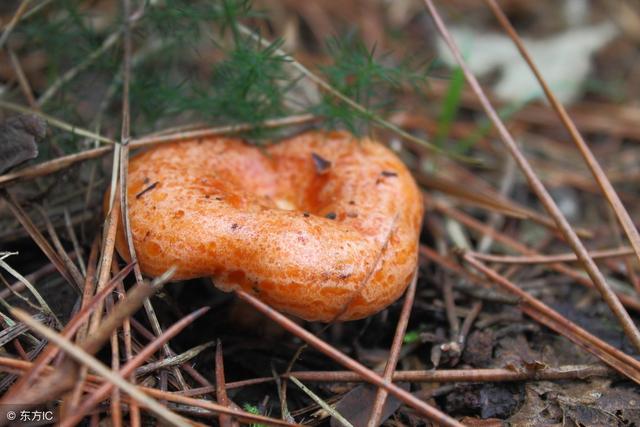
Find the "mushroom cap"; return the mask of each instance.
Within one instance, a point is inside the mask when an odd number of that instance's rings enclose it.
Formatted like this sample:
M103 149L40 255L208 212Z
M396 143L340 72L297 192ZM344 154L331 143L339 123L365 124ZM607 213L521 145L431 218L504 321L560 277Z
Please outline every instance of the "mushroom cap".
M159 145L132 158L129 165L128 190L130 224L139 265L146 275L158 276L171 266L177 266L176 280L210 276L216 287L228 291L240 288L255 295L278 310L312 321L353 320L374 314L398 299L407 286L416 267L423 206L421 193L407 168L389 149L371 139L358 139L348 133L312 131L262 149L251 146L237 138L214 137ZM117 242L118 253L128 259L125 236L119 235Z

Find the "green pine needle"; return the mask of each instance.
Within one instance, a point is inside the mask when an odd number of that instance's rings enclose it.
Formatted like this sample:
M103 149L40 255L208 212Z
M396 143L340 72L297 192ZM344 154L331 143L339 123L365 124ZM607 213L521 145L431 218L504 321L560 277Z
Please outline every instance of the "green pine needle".
M181 41L194 41L201 37L202 23L214 23L222 33L228 29L233 30L241 19L257 17L261 14L252 11L252 2L248 0L196 1L190 0L168 0L157 5L148 7L145 16L145 21L151 26L152 31L163 37Z
M458 67L453 71L445 97L440 115L438 119L436 135L434 141L435 145L439 147L443 146L444 141L448 136L457 114L462 98L462 93L465 83L465 78L462 69Z
M290 85L290 78L284 67L287 59L276 52L283 42L278 39L266 48L262 48L255 42L245 39L239 39L233 50L228 53L228 58L216 65L213 70L209 90L203 87L201 93L205 95L194 99L194 103L200 104L219 120L224 120L231 123L238 122L258 122L271 118L287 114L284 102L287 89Z
M423 84L426 74L413 71L405 65L385 65L393 62L389 54L381 55L378 59L375 54L376 47L369 49L355 32L341 38L333 38L327 41L327 50L333 61L332 65L322 67L321 71L331 86L375 114L383 114L389 111L394 104L394 93L403 85L410 85L414 86ZM321 103L310 110L325 117L328 125L332 127L345 127L353 133L362 134L367 128L372 117L368 114L356 111L330 94L324 94Z
M241 31L241 20L260 19L267 13L255 11L250 0L162 0L146 5L142 18L135 23L133 34L137 55L156 42L160 47L136 60L131 74L130 97L133 126L137 134L186 121L207 121L212 124L258 123L271 118L287 116L295 112L288 106L292 100L291 90L302 78L294 73L288 56L279 51L283 41L278 40L266 45ZM324 79L338 91L366 108L365 112L355 110L331 94L323 92L318 103L297 105L296 112L304 110L324 117L326 126L332 128L345 128L356 134L365 134L371 121L390 112L395 104L395 96L401 87L423 85L426 72L414 72L411 66L400 64L388 54L378 55L375 48L368 48L355 32L327 40L326 49L332 60L330 65L320 68ZM122 30L122 17L118 13L107 26L97 30L75 0L59 0L55 13L43 13L19 25L15 31L23 36L25 43L20 54L41 49L47 56L46 72L51 82L89 56L111 35ZM64 85L45 107L47 112L86 127L93 127L92 121L83 123L75 109L82 100L79 96L91 82L96 81L96 94L105 93L108 87L121 84L122 55L121 43L117 43L70 82ZM209 52L207 45L223 53L223 58L214 64L206 77L195 71L201 48ZM118 112L121 88L111 98L108 113ZM258 130L248 135L255 139L268 135Z
M262 415L260 412L258 407L250 404L246 402L243 406L243 409L247 412L256 415ZM257 423L251 423L250 426L253 427L267 427L263 424Z

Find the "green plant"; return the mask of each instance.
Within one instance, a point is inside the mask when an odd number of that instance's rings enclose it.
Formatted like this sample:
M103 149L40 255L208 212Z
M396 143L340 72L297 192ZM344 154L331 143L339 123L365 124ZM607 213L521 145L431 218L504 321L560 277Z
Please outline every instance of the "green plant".
M327 52L332 60L332 64L320 68L326 78L329 84L341 93L357 102L373 113L382 114L392 109L395 104L394 93L404 85L418 86L423 84L427 73L414 71L406 64L395 65L389 53L376 57L376 47L368 48L354 31L342 38L333 37L326 42ZM364 132L371 119L371 115L359 112L329 94L323 94L321 101L318 105L312 106L310 110L326 118L327 125L331 127L344 127L357 134Z
M248 403L243 404L243 408L245 411L255 415L262 415L257 407ZM250 426L253 427L266 427L266 425L258 423L251 423Z
M303 79L280 49L283 43L279 38L266 44L241 30L243 20L254 23L267 17L266 13L254 10L250 0L224 0L216 2L201 0L167 0L147 4L142 13L131 25L135 46L130 88L130 100L134 135L189 121L204 121L217 125L240 123L258 124L264 120L293 114L291 101L299 101L290 91ZM46 53L49 85L70 69L78 68L78 76L63 83L45 107L45 111L70 122L90 128L95 127L78 110L83 92L89 90L106 107L105 111L117 127L122 75L122 55L120 41L104 47L111 36L122 36L122 20L120 12L98 28L79 6L80 2L63 0L54 20L45 13L24 23L17 29L25 36L25 49L39 49ZM397 93L407 87L423 86L427 68L399 61L389 53L377 55L375 46L368 48L354 31L342 37L332 37L325 44L330 63L319 68L322 77L339 92L365 107L367 112L358 111L322 89L320 100L299 102L294 111L306 111L323 117L325 126L332 128L342 127L358 134L367 132L370 122L395 109ZM199 64L203 54L211 56L213 52L216 59L206 72ZM259 129L251 134L253 138L265 135Z

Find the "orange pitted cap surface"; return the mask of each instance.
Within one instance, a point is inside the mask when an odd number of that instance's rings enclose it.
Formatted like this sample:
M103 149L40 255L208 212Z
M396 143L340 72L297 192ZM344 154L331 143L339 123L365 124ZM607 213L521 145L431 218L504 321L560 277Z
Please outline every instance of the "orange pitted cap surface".
M143 272L155 277L173 265L177 267L176 280L211 276L215 285L224 290L245 289L275 308L308 320L331 321L338 315L340 321L362 318L379 311L397 299L407 286L416 266L418 241L423 211L421 195L409 171L393 153L382 145L369 139L357 139L346 132L310 132L261 149L250 146L238 139L216 137L161 145L130 159L128 184L129 214L136 253ZM119 236L117 250L126 257L127 251L124 238Z

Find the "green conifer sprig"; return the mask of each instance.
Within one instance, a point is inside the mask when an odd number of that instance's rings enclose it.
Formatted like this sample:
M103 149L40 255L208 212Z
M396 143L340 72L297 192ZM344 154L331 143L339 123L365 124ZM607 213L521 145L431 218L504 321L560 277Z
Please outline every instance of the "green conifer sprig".
M266 119L283 116L289 114L284 102L286 93L291 84L290 77L284 68L287 59L276 52L283 42L278 39L264 49L251 40L239 38L233 49L228 52L227 59L217 64L212 71L211 81L208 90L205 86L199 96L192 101L200 105L218 120L230 122L260 122Z
M329 39L326 44L327 52L333 64L319 68L330 85L374 114L385 114L394 106L395 94L403 85L417 86L424 84L426 73L417 72L404 65L385 65L393 64L394 60L389 53L376 57L376 45L369 49L354 31L343 37L334 37ZM330 94L324 94L319 105L312 106L311 110L325 117L327 125L333 127L342 126L357 134L364 132L368 126L372 118L371 114L364 113L353 109Z
M116 25L105 27L100 32L88 24L90 20L86 12L81 10L77 1L61 0L57 6L60 10L50 15L38 14L25 23L18 25L14 32L14 37L21 39L22 48L18 53L25 54L29 52L40 51L47 56L47 73L50 80L54 79L74 64L78 63L101 45L106 35L115 30ZM119 66L120 56L117 51L115 55L106 55L99 57L94 69L111 72Z
M152 41L160 41L163 46L157 53L144 58L132 69L131 102L135 133L145 132L160 126L176 124L172 119L204 120L213 124L254 123L291 114L289 93L302 76L292 73L288 56L279 51L283 41L277 39L269 44L260 43L238 30L242 22L268 19L268 12L256 12L249 0L161 0L146 4L143 16L134 29L136 48L141 49ZM322 90L320 99L297 107L296 113L304 110L324 117L327 128L344 127L356 133L365 133L373 116L385 114L394 107L394 96L401 86L422 84L425 73L412 71L388 54L378 56L375 47L367 47L354 31L342 37L328 39L325 48L331 63L318 69L323 78L338 91L367 108L365 112L357 111ZM47 72L51 81L79 62L102 44L106 37L118 31L122 24L120 14L115 15L112 25L96 30L79 6L80 1L62 0L55 5L60 10L50 10L18 26L25 38L24 49L40 49L47 53ZM86 76L116 76L121 66L121 53L119 44L81 72ZM222 53L205 78L194 72L200 48L208 43L210 49ZM59 114L53 107L78 105L74 81L66 85L46 109L51 114ZM117 111L119 94L115 93L112 111ZM71 119L66 113L61 119ZM92 123L78 123L90 127Z
M237 22L243 19L260 17L262 15L255 11L250 0L220 0L216 1L188 0L165 0L156 5L148 5L144 18L150 29L150 35L155 34L163 37L170 38L174 41L187 42L196 40L202 33L202 24L215 24L221 33L234 28Z

